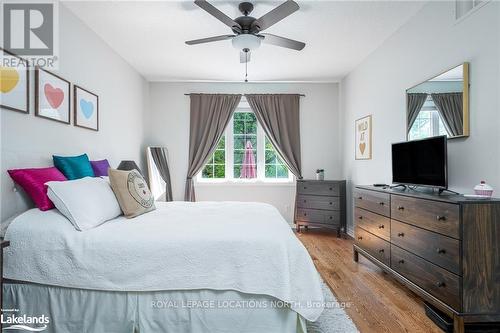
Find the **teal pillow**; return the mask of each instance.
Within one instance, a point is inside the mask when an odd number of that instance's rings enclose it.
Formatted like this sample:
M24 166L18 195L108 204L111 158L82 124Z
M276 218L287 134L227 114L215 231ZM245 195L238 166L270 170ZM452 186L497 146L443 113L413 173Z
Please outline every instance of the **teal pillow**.
M68 180L73 180L82 178L87 177L94 177L94 172L88 157L87 154L76 156L70 156L66 157L62 156L57 156L53 155L53 162L55 167L65 175Z

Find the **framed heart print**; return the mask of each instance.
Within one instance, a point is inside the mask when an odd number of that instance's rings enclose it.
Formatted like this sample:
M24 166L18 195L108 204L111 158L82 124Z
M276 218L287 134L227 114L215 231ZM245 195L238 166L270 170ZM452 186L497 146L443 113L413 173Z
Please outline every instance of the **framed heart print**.
M1 48L0 49L1 60L0 65L0 108L8 110L16 111L25 113L29 113L29 67L27 61Z
M355 160L368 160L372 158L372 116L370 115L363 118L359 119L355 121Z
M56 121L67 124L70 124L70 82L57 75L43 69L37 67L35 73L35 115L47 119Z
M80 127L89 129L97 131L99 130L99 99L97 95L81 87L74 85L74 125Z

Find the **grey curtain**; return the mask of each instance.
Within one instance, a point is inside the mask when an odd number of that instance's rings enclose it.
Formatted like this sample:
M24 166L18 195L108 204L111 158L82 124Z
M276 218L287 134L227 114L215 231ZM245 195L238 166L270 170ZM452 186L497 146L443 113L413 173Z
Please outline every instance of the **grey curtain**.
M265 133L274 146L278 153L290 170L298 179L302 179L301 168L301 152L300 135L299 104L300 96L295 94L263 94L247 94L246 98L257 119L263 128Z
M427 98L428 94L426 93L407 93L407 132L408 134L415 121L417 117Z
M162 147L150 147L151 155L155 165L158 170L161 177L166 184L165 193L165 201L173 201L171 183L169 168L167 158L166 149Z
M440 93L430 94L443 120L446 127L451 135L452 136L458 136L463 134L463 96L461 92L454 93Z
M195 201L195 195L194 186L192 178L200 171L208 159L214 151L224 131L241 99L241 95L209 94L191 94L190 115L189 155L185 197L185 201Z

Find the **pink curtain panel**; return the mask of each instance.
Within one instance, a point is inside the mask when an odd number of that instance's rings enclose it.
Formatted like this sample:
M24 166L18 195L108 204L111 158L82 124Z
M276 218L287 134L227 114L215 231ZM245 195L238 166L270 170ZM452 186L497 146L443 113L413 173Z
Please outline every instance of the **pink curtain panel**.
M256 173L256 166L254 154L252 145L250 141L247 141L245 150L243 163L241 171L240 178L245 178L249 179L252 178L256 178L257 174Z

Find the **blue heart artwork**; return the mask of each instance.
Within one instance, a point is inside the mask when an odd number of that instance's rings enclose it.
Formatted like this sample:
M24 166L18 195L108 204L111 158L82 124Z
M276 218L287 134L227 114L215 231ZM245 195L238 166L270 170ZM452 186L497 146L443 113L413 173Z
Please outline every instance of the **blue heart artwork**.
M80 99L80 108L82 113L86 119L90 119L94 112L94 105L91 101L87 101L84 99Z

